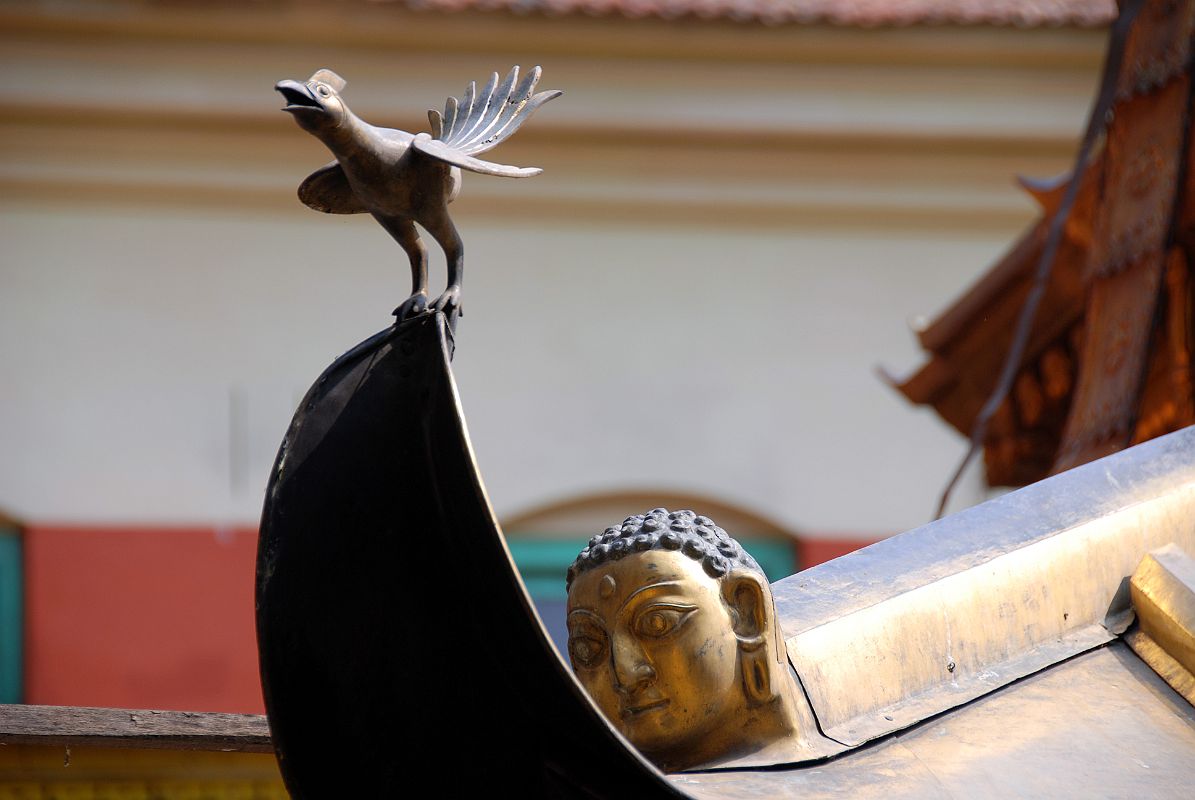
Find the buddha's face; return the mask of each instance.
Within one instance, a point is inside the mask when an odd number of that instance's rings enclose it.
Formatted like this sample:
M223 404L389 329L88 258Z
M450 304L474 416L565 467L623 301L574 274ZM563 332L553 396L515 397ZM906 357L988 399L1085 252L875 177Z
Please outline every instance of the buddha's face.
M603 713L634 744L650 756L692 748L740 715L744 707L738 645L729 611L722 598L722 584L705 573L700 562L676 551L649 550L600 565L578 575L570 588L568 604L569 652L576 674Z

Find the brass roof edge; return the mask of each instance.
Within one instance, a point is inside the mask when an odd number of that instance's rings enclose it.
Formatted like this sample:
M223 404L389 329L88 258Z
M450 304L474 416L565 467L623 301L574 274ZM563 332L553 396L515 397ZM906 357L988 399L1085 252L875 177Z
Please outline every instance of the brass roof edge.
M1171 542L1195 550L1195 427L1116 454L787 578L774 585L777 607L792 662L805 687L821 727L828 736L852 746L908 727L1115 638L1117 630L1107 620L1128 607L1128 577L1147 552Z

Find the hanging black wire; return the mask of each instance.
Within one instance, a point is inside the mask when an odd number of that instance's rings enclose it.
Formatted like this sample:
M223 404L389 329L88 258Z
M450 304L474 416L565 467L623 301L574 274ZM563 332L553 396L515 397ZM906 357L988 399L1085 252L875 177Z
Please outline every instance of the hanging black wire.
M1093 150L1107 126L1117 91L1128 34L1144 0L1123 0L1119 14L1112 28L1098 95L1087 125L1071 176L1060 204L1051 220L1043 250L1035 271L1033 281L1017 321L1013 338L995 387L973 423L967 452L944 489L937 508L935 519L941 518L958 481L984 442L990 421L1007 397L1022 361L1037 312L1048 284L1065 225L1075 201Z

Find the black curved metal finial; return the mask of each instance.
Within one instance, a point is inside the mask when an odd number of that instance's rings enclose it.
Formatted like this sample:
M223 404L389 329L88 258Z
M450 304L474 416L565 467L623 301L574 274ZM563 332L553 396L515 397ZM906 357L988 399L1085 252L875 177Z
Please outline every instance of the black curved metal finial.
M513 794L521 798L659 798L683 796L658 771L631 749L594 708L553 647L534 612L493 516L473 456L449 362L446 318L438 313L421 315L374 335L335 361L312 386L290 425L267 487L257 559L256 614L263 692L280 768L292 798L397 797L429 779L456 797Z

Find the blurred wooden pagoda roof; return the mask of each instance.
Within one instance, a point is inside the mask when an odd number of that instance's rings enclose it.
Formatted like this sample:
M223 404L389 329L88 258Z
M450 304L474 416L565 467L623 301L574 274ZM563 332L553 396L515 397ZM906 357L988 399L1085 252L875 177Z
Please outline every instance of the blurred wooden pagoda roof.
M1118 82L1106 89L1115 96L1098 151L1082 174L1074 205L1066 219L1060 246L1011 391L993 418L983 442L989 484L1022 485L1195 422L1190 355L1194 342L1192 260L1195 255L1195 184L1190 168L1191 40L1194 3L1147 0L1129 32ZM918 335L930 361L897 387L914 403L932 405L945 420L967 436L996 385L1049 232L1070 176L1048 181L1021 181L1042 206L1043 214L986 275Z
M781 24L787 23L824 24L858 27L904 26L926 24L993 25L1026 27L1065 26L1095 27L1105 25L1116 15L1115 0L399 0L409 7L450 12L470 10L506 11L515 13L582 14L597 16L720 19Z

